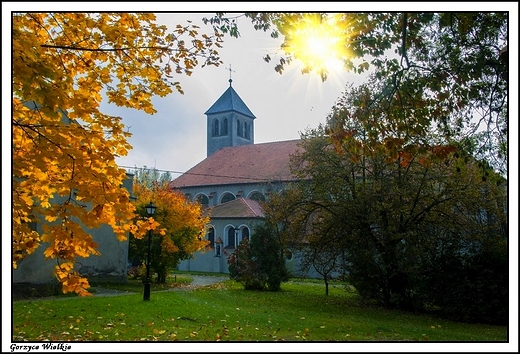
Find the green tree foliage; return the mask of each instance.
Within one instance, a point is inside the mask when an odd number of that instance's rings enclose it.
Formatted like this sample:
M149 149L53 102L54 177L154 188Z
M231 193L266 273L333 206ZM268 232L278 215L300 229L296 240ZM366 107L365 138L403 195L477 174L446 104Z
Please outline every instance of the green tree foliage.
M162 185L170 182L174 179L169 171L161 172L155 168L150 168L146 166L141 167L143 168L136 168L130 171L134 176L134 183L144 184L148 188L153 188L156 184Z
M344 272L362 298L375 300L385 306L420 311L435 309L449 317L474 321L505 322L503 306L507 301L507 224L506 211L507 193L505 180L491 169L469 155L449 148L442 152L443 158L439 157L439 151L416 151L390 159L383 149L359 156L358 146L363 132L346 140L340 151L335 148L323 127L307 132L303 141L304 151L293 158L293 170L305 181L286 193L289 197L278 207L284 207L291 216L292 235L297 240L301 240L315 251L333 244L344 253ZM493 261L482 263L484 256ZM495 289L493 294L486 289Z
M231 255L228 259L228 263L230 274L230 278L238 281L244 285L245 289L250 290L260 290L279 291L281 283L288 280L288 273L285 264L284 254L280 243L275 236L273 230L268 227L266 223L255 227L250 240L244 239Z
M296 257L299 267L294 274L304 276L312 271L316 272L324 279L325 289L325 294L328 295L329 289L329 281L334 278L343 277L344 265L343 248L338 246L338 241L342 239L340 234L335 234L339 228L334 226L335 219L329 218L330 214L319 209L319 203L308 203L309 199L305 199L305 195L308 190L305 183L294 185L280 193L272 193L268 201L263 204L268 219L279 227L276 228L278 237L285 250L292 253L291 249L296 250Z

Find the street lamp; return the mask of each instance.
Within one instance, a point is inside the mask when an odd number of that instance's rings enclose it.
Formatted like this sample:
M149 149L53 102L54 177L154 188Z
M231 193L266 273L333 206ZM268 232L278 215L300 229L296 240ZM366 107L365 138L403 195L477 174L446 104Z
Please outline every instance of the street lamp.
M150 300L150 272L151 238L151 230L148 230L148 242L147 255L146 274L146 278L144 286L144 299L145 301ZM145 208L148 215L149 216L153 216L155 212L157 207L152 204L154 203L150 202Z

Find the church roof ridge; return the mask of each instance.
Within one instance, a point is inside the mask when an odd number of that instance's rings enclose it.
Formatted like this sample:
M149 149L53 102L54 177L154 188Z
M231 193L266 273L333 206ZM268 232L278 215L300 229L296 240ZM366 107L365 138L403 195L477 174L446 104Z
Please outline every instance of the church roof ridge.
M261 142L255 142L255 144L250 144L254 146L268 144L284 143L293 142L298 142L303 140L300 138L294 138L296 139L281 140L277 140Z
M213 207L211 211L211 218L264 218L265 216L264 211L260 204L256 201L251 199L241 197L218 205Z
M252 207L248 201L252 201L252 199L243 198L239 198L243 200L243 202L249 209L252 213L256 214L256 212L253 207Z

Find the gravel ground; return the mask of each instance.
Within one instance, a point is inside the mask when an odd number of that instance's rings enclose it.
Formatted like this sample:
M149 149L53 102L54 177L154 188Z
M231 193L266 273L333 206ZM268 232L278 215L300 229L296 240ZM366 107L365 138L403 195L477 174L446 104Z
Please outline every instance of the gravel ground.
M166 291L177 291L191 289L198 287L209 286L229 279L228 277L218 276L208 276L190 275L193 279L192 283L187 287L178 288L174 288L170 290L163 290ZM118 290L95 287L91 288L96 291L92 294L95 296L115 296L129 294L135 294L132 292L122 291Z

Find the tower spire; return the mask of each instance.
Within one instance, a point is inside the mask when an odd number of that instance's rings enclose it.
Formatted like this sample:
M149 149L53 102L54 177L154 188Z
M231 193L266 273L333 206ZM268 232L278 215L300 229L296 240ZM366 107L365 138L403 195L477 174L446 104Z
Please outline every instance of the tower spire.
M225 91L205 113L207 120L207 157L225 147L230 147L244 145L254 144L254 124L255 116L250 110L237 93L232 86L232 73L234 72L230 65L224 69L229 70L230 75L229 79L230 85Z
M229 68L226 68L224 69L229 70L230 74L230 78L229 79L230 87L232 83L232 79L231 75L232 77L232 72L236 72L235 71L231 69L231 65L230 63Z

